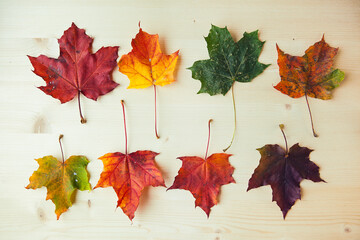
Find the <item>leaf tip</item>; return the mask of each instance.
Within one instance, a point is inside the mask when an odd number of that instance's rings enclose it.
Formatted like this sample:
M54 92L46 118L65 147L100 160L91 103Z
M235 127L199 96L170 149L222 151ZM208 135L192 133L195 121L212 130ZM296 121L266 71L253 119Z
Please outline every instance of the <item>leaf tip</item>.
M36 57L30 56L31 55L26 55L30 61L33 66L34 66L35 60L36 62ZM32 70L35 74L35 70L36 69Z
M131 222L131 226L133 223L133 218L135 217L133 213L128 213L130 214L126 214Z
M283 215L283 219L284 221L287 215L288 211L288 210L282 210Z
M210 214L211 210L211 207L207 206L195 205L195 208L199 206L206 214L207 215L207 219L209 219Z

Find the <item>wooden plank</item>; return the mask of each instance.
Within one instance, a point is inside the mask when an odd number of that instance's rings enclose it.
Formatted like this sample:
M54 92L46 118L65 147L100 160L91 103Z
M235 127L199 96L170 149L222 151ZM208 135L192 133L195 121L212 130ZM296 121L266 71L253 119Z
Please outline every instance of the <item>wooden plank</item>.
M0 5L0 114L0 239L158 239L216 239L300 239L360 239L360 153L358 149L360 142L360 71L358 65L360 57L360 2L356 0L305 0L301 1L287 0L232 0L220 1L212 0L184 1L67 0L59 1L37 0L1 0ZM147 188L144 193L132 224L119 208L115 212L116 196L112 189L99 189L89 192L77 192L75 204L57 222L52 202L45 201L46 189L26 190L28 179L38 165L33 159L48 155L60 156L57 138L60 133L64 134L65 156L84 154L90 159L89 169L91 185L95 186L102 170L102 163L97 158L108 152L124 151L122 117L120 99L126 100L130 150L149 149L160 152L157 162L164 175L167 187L171 185L182 163L176 157L187 155L203 155L205 150L208 118L214 118L210 152L220 152L229 142L233 127L231 96L196 95L201 83L191 79L191 72L187 69L195 60L208 58L204 37L208 34L211 24L228 27L234 38L239 39L244 31L260 30L260 39L267 40L259 61L272 64L265 72L248 84L235 84L235 91L238 116L236 138L229 152L233 154L229 161L235 168L234 177L237 183L224 186L221 191L220 203L213 208L209 220L200 208L194 209L194 200L189 192L162 188ZM108 45L120 45L119 55L130 52L130 42L137 32L139 21L146 32L159 34L163 50L168 53L180 49L180 58L175 83L158 89L158 110L160 140L155 139L153 129L153 89L127 90L128 78L115 70L112 78L121 85L111 93L102 97L96 102L83 98L83 108L88 121L86 125L80 125L76 100L62 105L36 88L44 82L31 72L32 66L25 55L37 56L43 54L56 58L59 53L57 40L73 21L94 38L93 51ZM246 192L247 182L260 158L256 148L272 143L284 144L278 127L279 123L285 123L289 144L299 143L315 150L310 158L321 167L321 175L328 183L313 183L307 180L302 183L302 200L296 202L285 221L275 203L271 201L271 188L265 187ZM319 40L323 34L330 45L340 48L335 64L346 73L346 78L340 87L334 91L334 99L329 101L310 99L316 129L320 136L318 139L312 138L305 99L290 99L272 88L279 80L275 43L286 52L295 55L302 55L308 46Z

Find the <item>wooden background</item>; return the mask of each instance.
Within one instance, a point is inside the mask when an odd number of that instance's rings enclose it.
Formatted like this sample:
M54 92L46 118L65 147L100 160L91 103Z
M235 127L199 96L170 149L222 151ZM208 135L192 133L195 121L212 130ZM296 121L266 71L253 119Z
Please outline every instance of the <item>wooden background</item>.
M246 239L318 239L360 239L360 67L360 0L270 0L185 0L177 1L145 0L141 1L109 0L58 1L42 0L0 0L0 239L35 239L39 240L70 239L154 239L158 240L195 239L199 240ZM66 156L86 154L90 161L88 169L92 186L96 185L103 167L99 157L108 152L124 151L123 128L120 100L126 100L129 140L129 151L147 149L160 152L157 162L164 175L167 187L171 185L181 165L176 157L190 155L203 156L205 151L208 119L213 118L210 153L220 152L230 142L233 126L231 94L210 97L206 94L196 95L201 83L192 79L188 68L196 60L209 58L203 37L208 34L212 23L220 27L227 26L235 40L241 38L243 32L259 29L261 40L267 40L259 61L272 64L265 72L248 84L235 83L236 106L238 117L235 142L228 152L233 154L229 161L235 168L234 177L237 183L222 187L219 204L213 208L209 220L200 208L194 208L194 199L189 192L182 190L165 191L162 187L145 189L132 224L120 209L115 210L117 196L111 188L77 193L75 203L57 222L53 203L45 200L46 189L25 190L29 177L38 166L34 159L47 155L61 156L57 140L60 133L65 135L63 143ZM59 53L57 41L73 21L94 38L93 50L97 51L101 46L118 45L120 56L131 51L130 41L137 34L139 20L144 31L159 34L162 48L167 54L180 49L180 56L175 83L158 89L158 109L160 140L155 139L153 125L153 89L128 90L129 79L115 69L113 78L120 86L96 102L82 97L84 113L89 122L84 125L80 124L76 100L63 104L35 88L44 84L41 78L32 73L32 67L26 55L36 56L43 54L56 58ZM322 176L328 183L302 182L302 200L295 203L285 222L278 207L271 199L271 187L264 187L246 192L247 183L260 158L257 148L269 143L284 145L278 123L285 123L289 144L299 143L315 150L310 158L320 166ZM340 48L335 65L346 73L346 78L329 101L310 99L316 129L320 137L316 139L312 137L305 99L292 99L272 88L280 79L276 62L276 42L285 52L301 56L309 46L320 40L324 32L327 43Z

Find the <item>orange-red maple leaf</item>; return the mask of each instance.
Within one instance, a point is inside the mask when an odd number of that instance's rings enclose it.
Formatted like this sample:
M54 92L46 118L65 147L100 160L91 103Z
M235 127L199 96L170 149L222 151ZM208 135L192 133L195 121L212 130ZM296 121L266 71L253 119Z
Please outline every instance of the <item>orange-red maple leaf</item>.
M230 183L236 183L232 176L234 169L230 164L228 159L232 154L216 153L205 159L196 156L178 157L182 162L182 166L179 171L172 186L168 189L180 189L189 190L193 195L195 199L195 206L199 206L204 210L209 218L211 207L218 203L217 197L221 186Z
M127 136L125 114L124 101L121 101L123 111L125 135L125 154L120 152L108 153L98 159L103 160L104 169L97 184L94 189L98 187L113 187L118 197L117 207L121 207L124 213L128 216L131 221L134 217L134 214L138 206L142 190L147 186L165 186L164 180L160 171L155 164L155 157L159 154L148 150L132 152L133 153L128 154L127 149Z
M71 100L76 96L78 97L80 114L83 124L85 120L82 116L80 106L80 93L91 99L97 100L100 95L105 95L119 85L111 79L111 73L116 65L116 61L118 57L118 47L103 47L94 54L90 52L93 39L86 34L84 29L79 29L73 22L71 27L65 31L62 37L58 41L60 49L60 56L56 59L42 55L35 57L28 56L34 68L34 73L44 79L46 86L39 87L43 92L61 101L61 103L65 103Z
M173 74L178 58L178 50L170 55L163 54L161 50L157 34L152 35L145 32L140 28L138 33L131 43L133 48L131 52L122 56L118 64L120 72L128 76L130 83L129 88L145 88L154 85L158 85L163 86L172 83L174 80Z
M147 186L165 186L161 173L155 165L155 156L159 154L151 151L137 151L129 154L125 154L118 152L106 154L98 159L103 160L104 169L95 188L100 187L113 187L118 197L117 207L121 207L124 213L132 220L139 203L139 199L141 195L141 191Z

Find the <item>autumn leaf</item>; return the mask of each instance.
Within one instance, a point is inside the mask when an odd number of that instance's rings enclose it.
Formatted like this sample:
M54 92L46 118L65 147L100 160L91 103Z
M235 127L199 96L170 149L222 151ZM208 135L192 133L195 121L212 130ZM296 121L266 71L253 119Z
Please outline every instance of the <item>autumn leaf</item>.
M275 201L280 208L283 214L284 220L288 212L295 203L297 199L301 199L301 194L300 183L304 178L316 182L324 182L324 180L320 178L319 167L314 162L310 161L309 156L313 150L306 147L301 147L298 143L294 145L288 150L287 141L283 129L283 125L279 125L284 137L286 145L286 150L276 144L268 144L256 150L260 151L261 157L260 162L249 181L248 190L262 186L271 185L273 196L273 201Z
M344 78L344 72L338 69L334 69L334 58L338 51L338 48L332 48L326 43L323 36L323 39L307 49L302 57L285 54L277 45L279 70L281 81L274 88L293 98L298 98L305 96L310 116L313 134L316 138L318 136L315 132L310 108L307 96L326 100L331 99L334 88L338 87Z
M121 207L124 213L128 216L131 221L134 217L134 214L138 206L142 190L147 186L165 186L165 184L161 173L155 164L155 157L159 154L155 152L146 150L133 152L128 155L127 148L127 139L124 104L122 100L122 105L124 118L125 138L125 154L118 152L112 153L108 153L99 158L104 163L104 169L97 184L94 189L100 187L104 188L112 186L118 197L117 207Z
M43 187L43 186L47 188L47 195L46 200L51 199L56 207L55 212L57 216L59 220L60 215L68 210L68 208L72 206L72 195L76 189L82 190L92 190L88 178L88 173L86 169L89 162L85 156L71 156L64 162L64 156L62 162L59 161L54 157L50 155L35 160L40 164L38 170L33 173L29 180L30 182L26 189L35 189ZM59 140L60 141L62 134Z
M163 86L171 83L175 81L173 75L178 58L179 50L169 55L163 54L160 47L158 34L152 35L142 31L139 23L139 32L131 43L133 50L129 53L122 56L118 64L120 73L126 74L130 81L128 88L146 88L152 86L154 87L155 99L155 133L157 138L160 138L157 132L156 101L156 86Z
M195 199L195 207L199 206L204 210L209 218L211 208L218 203L217 199L221 186L230 183L236 183L232 176L234 169L229 162L229 158L232 154L218 153L213 154L207 158L210 136L210 119L209 124L209 135L205 158L194 156L178 157L182 162L182 166L179 171L172 186L168 189L182 189L190 191L193 195Z
M152 35L145 32L139 27L139 32L132 41L131 44L133 48L131 52L122 56L118 64L120 72L128 76L130 83L129 88L146 88L155 85L163 86L174 82L173 74L178 58L178 50L170 55L163 54L160 48L159 37L157 34Z
M242 39L237 42L234 41L227 28L222 28L212 25L209 34L205 39L206 41L210 59L197 61L189 68L192 72L192 77L201 81L201 87L198 93L207 93L211 95L221 94L225 95L232 87L232 94L234 113L234 130L232 139L230 145L224 149L224 152L230 147L234 139L236 127L236 112L234 94L232 86L236 82L249 82L264 71L269 65L258 62L258 59L265 42L260 41L258 37L258 30L250 33L245 32Z
M94 54L91 53L91 47L93 39L86 34L84 29L79 29L73 22L72 25L58 41L60 48L60 56L56 59L42 55L35 57L28 56L34 68L34 73L44 79L46 86L39 87L43 92L55 98L60 100L61 103L65 103L71 100L76 96L78 97L79 110L82 124L86 122L85 118L82 115L80 103L80 94L84 95L88 98L95 100L100 96L105 95L119 85L111 79L111 74L116 64L116 60L118 57L118 47L103 47Z

